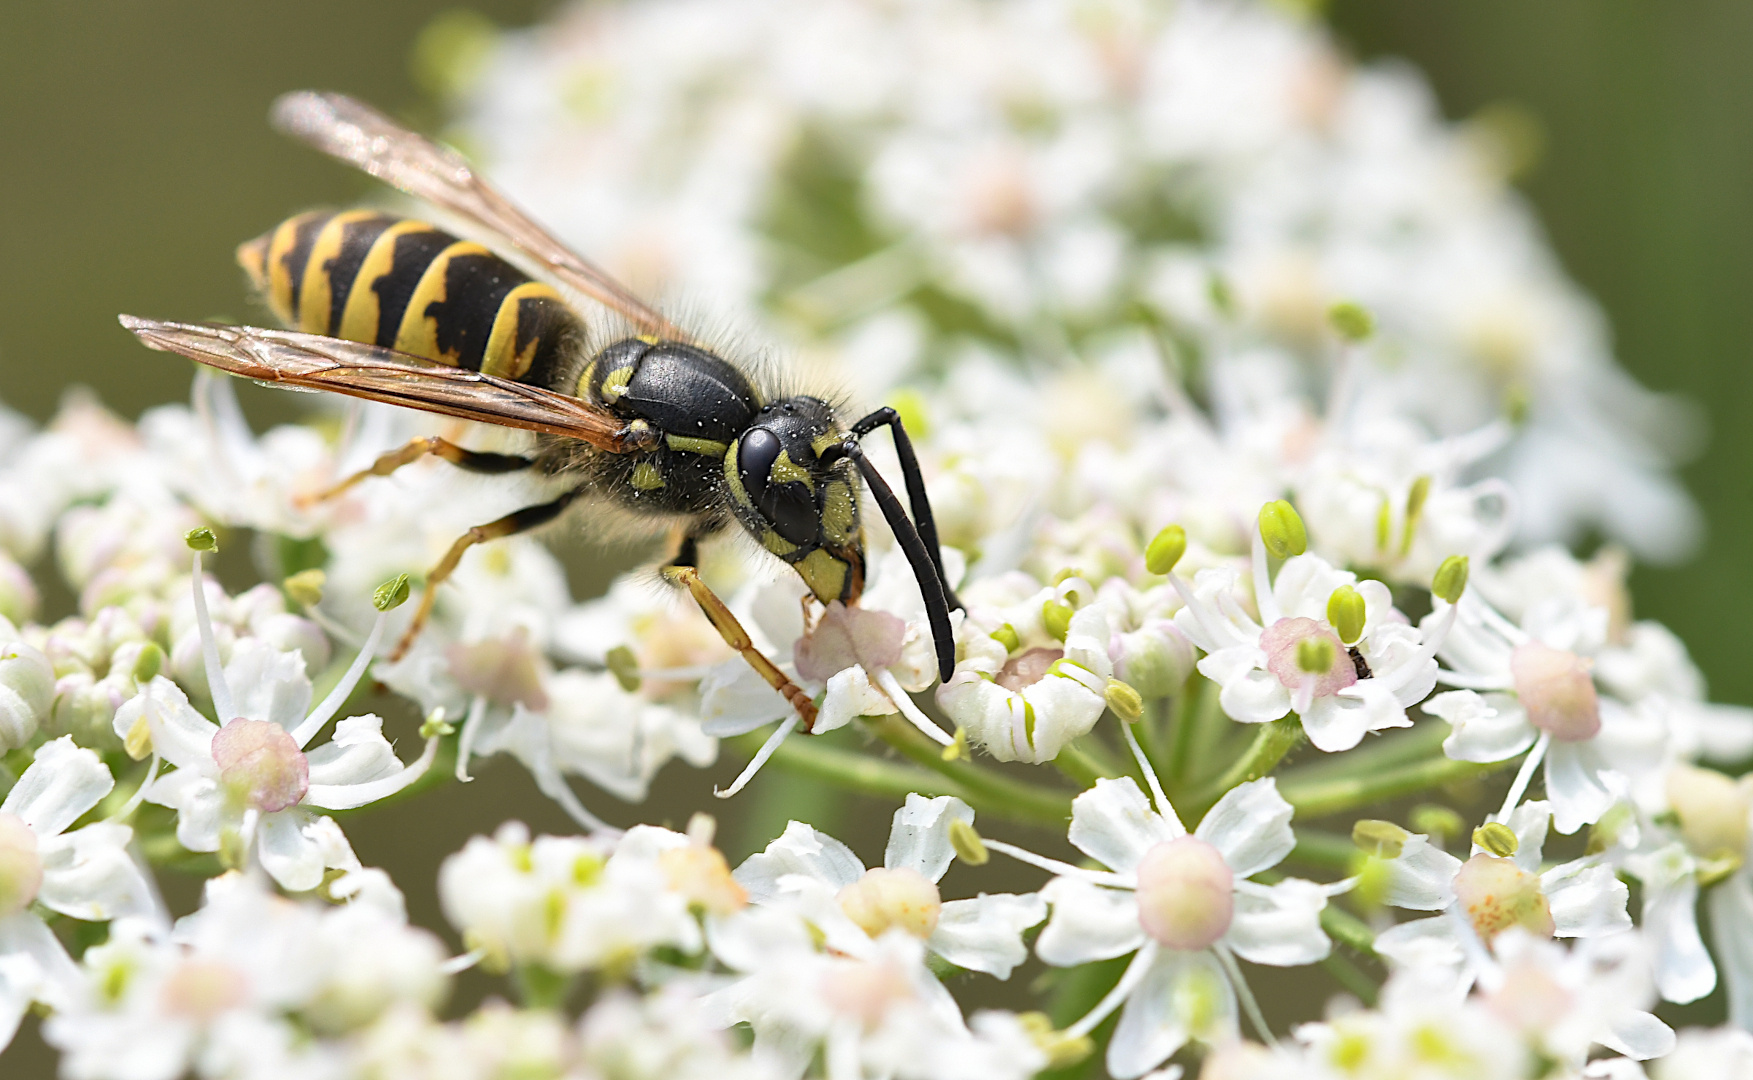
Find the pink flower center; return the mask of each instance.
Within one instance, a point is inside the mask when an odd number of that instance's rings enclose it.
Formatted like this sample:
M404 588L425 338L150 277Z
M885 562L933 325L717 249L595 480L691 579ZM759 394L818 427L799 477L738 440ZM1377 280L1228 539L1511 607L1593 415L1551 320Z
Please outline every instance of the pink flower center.
M843 888L838 895L839 904L849 918L874 938L891 928L898 927L921 939L929 938L939 922L942 908L941 898L937 885L913 868L878 868L869 869L858 881Z
M905 621L888 612L848 607L838 601L830 603L814 629L799 640L795 648L795 659L800 676L818 682L825 682L840 671L855 665L862 665L868 673L894 666L900 660L906 629Z
M309 786L308 760L290 735L274 722L235 718L226 724L213 738L212 753L220 772L220 785L243 805L267 813L275 812L297 804L305 795Z
M491 701L509 704L521 704L533 711L545 711L549 705L537 659L537 652L530 642L527 629L519 626L505 639L490 639L470 644L452 644L446 652L453 678L469 694L482 696Z
M1549 937L1554 933L1555 925L1538 877L1521 869L1513 860L1480 853L1470 858L1457 873L1453 883L1456 897L1479 936L1488 942L1499 933L1513 926L1518 926L1534 934Z
M1555 649L1537 641L1530 641L1517 647L1510 656L1510 668L1517 695L1527 712L1530 723L1560 741L1574 742L1590 739L1598 733L1601 725L1598 699L1591 675L1592 662L1570 651Z
M820 986L821 997L834 1011L858 1020L867 1030L879 1026L891 1007L912 997L913 990L906 973L886 957L868 961L842 961L823 976Z
M1234 876L1216 847L1191 835L1156 844L1146 852L1137 869L1136 895L1141 926L1151 938L1168 948L1180 950L1202 950L1217 942L1229 930L1234 914Z
M1329 696L1358 682L1355 665L1343 643L1326 624L1307 617L1282 618L1264 630L1258 643L1266 655L1268 669L1288 690L1301 691L1309 680L1313 680L1313 697ZM1330 646L1331 663L1325 672L1312 673L1305 671L1299 660L1299 647L1303 641L1311 639L1325 640Z
M1064 656L1062 649L1032 648L1008 659L994 679L996 684L1014 693L1018 693L1042 679L1054 663Z
M161 1005L165 1012L203 1023L209 1022L222 1013L243 1004L247 994L247 983L243 975L231 966L212 960L191 959L184 962L167 977L161 988Z
M36 834L20 817L9 813L0 813L0 917L9 916L25 909L36 897L42 884L43 872Z

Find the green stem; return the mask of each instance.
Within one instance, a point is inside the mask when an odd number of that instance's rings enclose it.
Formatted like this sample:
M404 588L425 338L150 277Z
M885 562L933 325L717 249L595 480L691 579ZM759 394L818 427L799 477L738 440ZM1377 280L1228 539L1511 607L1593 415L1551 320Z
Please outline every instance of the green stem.
M512 981L521 1004L527 1008L538 1009L560 1010L568 997L575 980L573 976L555 972L541 965L527 964L514 967Z
M1170 716L1177 703L1184 698L1184 693L1172 701L1167 698L1146 700L1144 716L1133 727L1133 731L1138 740L1146 758L1161 776L1168 772L1168 733L1170 729ZM1133 771L1130 764L1126 771Z
M1451 729L1445 722L1430 720L1418 724L1411 728L1396 730L1367 740L1356 748L1342 754L1328 755L1306 765L1297 766L1297 777L1311 781L1353 776L1375 772L1431 757L1436 754Z
M1261 725L1248 749L1233 761L1229 768L1214 781L1195 792L1187 801L1188 818L1200 817L1226 793L1242 783L1261 778L1270 772L1302 738L1301 720L1294 713L1283 718Z
M1320 918L1322 927L1331 938L1366 956L1374 956L1374 933L1367 924L1350 913L1330 904L1322 910Z
M1358 858L1362 854L1350 837L1318 830L1304 828L1296 830L1296 846L1288 857L1304 863L1338 871L1343 874L1350 874Z
M1476 778L1515 764L1517 759L1501 762L1481 764L1438 757L1359 776L1305 778L1301 768L1288 770L1280 777L1279 792L1294 807L1299 818L1317 817L1350 810L1462 780Z
M1175 701L1171 710L1169 731L1170 747L1163 779L1172 787L1178 787L1185 781L1191 761L1201 718L1210 710L1207 702L1214 703L1216 696L1210 683L1197 673L1189 678L1182 693Z
M970 803L984 808L993 813L1026 823L1062 827L1070 816L1071 795L1061 790L1054 790L1016 781L964 760L944 761L940 747L898 716L866 718L870 729L888 744L918 764L959 784L967 790Z
M1330 974L1341 987L1357 998L1364 1006L1373 1008L1378 1001L1380 989L1377 983L1359 966L1343 955L1332 953L1320 962L1320 966Z
M972 803L977 802L963 785L924 769L821 745L815 740L793 738L786 741L773 755L770 764L801 774L828 781L834 785L872 795L903 798L911 792L931 796L954 795ZM758 733L734 739L735 747L746 756L752 756L764 739L764 734Z
M1085 747L1073 742L1065 746L1052 762L1057 769L1081 788L1088 789L1099 779L1120 775L1118 770L1110 770Z

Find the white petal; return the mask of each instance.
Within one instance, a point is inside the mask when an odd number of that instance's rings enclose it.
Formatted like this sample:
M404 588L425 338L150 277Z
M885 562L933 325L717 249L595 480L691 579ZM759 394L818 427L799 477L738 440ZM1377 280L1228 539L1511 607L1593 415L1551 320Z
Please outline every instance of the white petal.
M1744 871L1735 874L1710 889L1707 896L1715 957L1727 988L1729 1022L1744 1030L1753 1030L1753 885Z
M1160 842L1177 838L1186 832L1177 820L1166 818L1153 810L1150 801L1131 777L1098 779L1093 787L1075 798L1068 837L1073 846L1117 872L1130 873L1149 848Z
M1554 825L1560 833L1570 835L1583 826L1596 823L1628 788L1627 779L1606 765L1593 745L1587 742L1562 742L1554 740L1548 750L1544 764L1546 791L1552 806Z
M773 900L781 894L780 878L791 875L803 875L821 882L835 892L863 877L865 868L858 858L846 845L802 822L791 820L782 836L769 843L763 852L750 857L734 871L733 878L749 893L750 899L758 903Z
M18 956L26 958L34 964L36 977L33 996L57 1008L65 1008L72 1004L77 994L85 988L82 974L58 939L41 918L27 910L0 919L0 956Z
M312 690L310 680L306 677L304 660L299 652L277 650L258 637L244 637L235 642L225 669L225 678L232 691L234 708L239 716L274 722L289 731L298 726L309 709ZM232 717L221 717L221 722L228 722Z
M1466 956L1456 925L1447 915L1402 922L1378 934L1374 943L1375 951L1398 969L1406 969L1437 981L1446 981L1455 992L1462 990Z
M100 821L45 842L40 850L43 861L43 878L38 900L51 909L71 917L88 920L106 920L128 915L143 914L154 910L153 891L126 847L133 837L130 827Z
M1320 916L1326 905L1327 890L1316 883L1292 878L1273 884L1265 897L1239 891L1235 895L1234 920L1223 940L1241 957L1254 963L1285 967L1314 963L1326 958L1332 945L1320 925Z
M218 850L222 816L225 809L216 781L193 770L179 770L155 781L146 800L178 810L176 834L179 843L188 851L209 852Z
M931 950L957 966L1007 979L1014 968L1027 958L1027 948L1021 939L1023 931L1041 922L1047 916L1047 903L1037 894L982 894L977 898L944 902L937 928L926 943Z
M879 716L897 712L897 707L889 697L871 684L870 678L862 666L854 665L835 673L827 681L814 732L821 733L843 727L859 716Z
M381 734L382 720L373 714L342 719L336 726L333 739L307 754L310 786L349 785L373 781L393 774L403 768L392 746Z
M1374 678L1361 681L1334 694L1316 699L1302 717L1302 725L1312 744L1323 752L1337 752L1354 748L1368 732L1412 725L1403 708L1385 682Z
M1641 920L1644 938L1650 944L1655 979L1662 998L1679 1003L1693 1002L1715 990L1718 976L1710 955L1704 946L1698 930L1696 912L1698 889L1691 862L1680 844L1674 844L1633 866L1643 885Z
M1616 1017L1611 1021L1609 1033L1599 1038L1602 1045L1639 1061L1664 1056L1673 1050L1676 1043L1675 1033L1669 1026L1648 1012L1633 1010Z
M1072 966L1134 952L1144 943L1145 937L1139 921L1136 899L1131 891L1103 888L1074 878L1060 877L1048 882L1038 894L1051 905L1051 917L1036 941L1036 953L1044 962L1057 966Z
M288 892L302 892L315 888L322 883L324 869L322 846L315 837L307 835L305 827L313 818L310 812L295 808L263 815L258 824L258 852L263 868Z
M1426 836L1417 833L1403 843L1400 855L1386 862L1389 873L1389 885L1382 901L1388 905L1405 909L1434 911L1444 909L1454 900L1453 881L1462 864L1461 860L1429 842Z
M1295 847L1295 837L1290 824L1295 809L1277 792L1275 777L1243 783L1226 793L1206 815L1194 835L1217 848L1236 877L1245 878L1277 864Z
M1038 763L1052 760L1067 744L1089 732L1107 708L1103 694L1087 685L1076 676L1049 674L1023 690L1021 697L1034 711L1034 731L1026 736L1031 752L1018 755L1026 760ZM1085 672L1081 678L1090 679Z
M148 722L153 747L166 761L180 769L195 769L216 774L217 768L212 759L211 743L220 728L193 708L181 688L163 676L157 676L150 683L150 695L142 694L134 700L142 700L142 714Z
M95 752L75 746L71 736L62 736L37 749L34 762L28 767L0 806L0 812L17 815L41 837L58 835L105 797L114 787L113 777Z
M1627 911L1629 895L1627 886L1616 877L1612 868L1582 859L1558 866L1541 875L1541 886L1549 905L1557 937L1594 937L1631 929L1632 924Z
M1550 804L1544 800L1524 802L1513 810L1506 824L1517 837L1517 849L1513 858L1518 867L1527 873L1539 874L1543 861L1543 848L1546 841L1551 814Z
M1291 706L1290 693L1280 680L1264 668L1265 656L1259 648L1252 645L1210 654L1197 663L1198 670L1220 685L1219 703L1224 713L1240 723L1261 723L1280 718L1289 713Z
M1480 694L1471 690L1455 690L1436 695L1423 702L1423 712L1448 721L1453 730L1443 743L1445 753L1450 759L1485 763L1505 760L1529 749L1539 734L1526 719L1526 712L1512 695L1501 693Z
M941 878L956 855L948 837L952 822L960 821L971 826L975 813L964 801L952 796L929 798L916 794L909 794L903 806L895 812L883 864L890 869L911 868L935 883Z
M1235 993L1216 958L1209 951L1179 952L1164 949L1126 1001L1106 1054L1107 1071L1118 1080L1130 1080L1155 1068L1194 1037L1213 1045L1235 1036L1237 1028ZM1204 1021L1196 1031L1193 1024Z
M711 669L699 684L701 726L706 735L723 738L745 733L792 714L790 704L751 669L747 663L738 658L723 662Z

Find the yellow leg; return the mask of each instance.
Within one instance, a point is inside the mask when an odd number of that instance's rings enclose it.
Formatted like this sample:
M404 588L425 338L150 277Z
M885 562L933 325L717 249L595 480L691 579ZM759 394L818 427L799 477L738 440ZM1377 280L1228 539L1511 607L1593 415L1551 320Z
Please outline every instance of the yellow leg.
M429 455L436 456L467 470L490 474L518 471L533 464L529 459L518 456L467 450L439 437L416 437L401 447L383 454L368 468L355 473L329 488L313 495L300 496L296 502L305 506L336 497L369 477L389 475L403 466Z
M817 709L809 695L754 646L748 634L734 615L700 578L696 568L688 565L668 565L661 570L665 579L674 584L685 586L708 619L727 644L739 653L750 666L791 704L803 721L803 730L807 733L812 730L817 716Z
M451 575L468 549L480 543L524 532L547 523L564 511L585 489L577 488L551 502L521 509L494 521L474 527L455 541L445 555L427 575L420 603L411 622L390 657L392 661L398 660L408 651L429 617L435 601L437 587Z

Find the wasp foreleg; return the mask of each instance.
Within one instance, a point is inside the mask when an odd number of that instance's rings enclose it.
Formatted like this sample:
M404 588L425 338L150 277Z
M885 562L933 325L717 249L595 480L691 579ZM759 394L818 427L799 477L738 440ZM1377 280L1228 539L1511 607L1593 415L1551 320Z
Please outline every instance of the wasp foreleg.
M660 571L667 582L686 587L702 611L726 643L739 654L762 678L788 701L798 714L806 734L812 730L818 711L809 695L755 647L748 633L724 603L704 582L697 573L697 540L691 535L684 538L676 557Z
M435 601L437 587L451 575L468 549L480 543L525 532L550 522L562 513L587 487L580 486L550 502L524 508L491 522L474 527L455 541L442 559L428 572L419 606L390 659L397 660L408 651L429 617Z
M384 453L368 468L352 474L333 486L314 495L301 497L300 502L307 504L331 499L345 492L365 479L376 476L387 476L403 466L429 455L436 456L468 471L486 474L499 474L517 471L533 466L533 460L521 456L468 450L437 436L415 438L397 449Z

